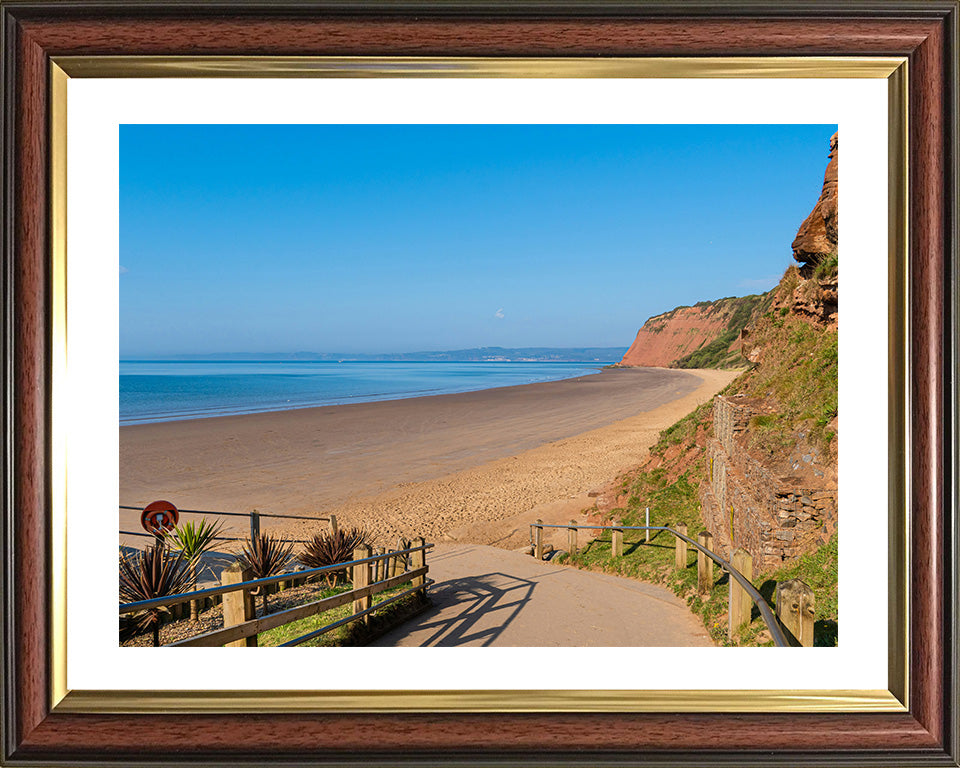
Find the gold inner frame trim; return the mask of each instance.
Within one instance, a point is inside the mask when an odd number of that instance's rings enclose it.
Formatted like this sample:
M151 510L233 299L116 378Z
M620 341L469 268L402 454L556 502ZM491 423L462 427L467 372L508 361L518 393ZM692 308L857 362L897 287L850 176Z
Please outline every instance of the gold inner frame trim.
M229 77L260 78L291 77L339 77L514 78L887 78L907 61L901 57L811 57L579 58L324 57L164 56L61 56L52 59L69 77L98 78L206 78Z
M907 133L907 59L897 57L620 58L252 57L53 56L50 73L50 210L52 298L52 360L51 445L52 497L50 613L51 617L51 708L60 713L128 713L461 712L721 712L907 712L909 641L908 613L909 535L906 502L909 477L905 460L909 429L906 401L908 376L906 296L908 258ZM890 432L889 663L889 690L512 690L434 691L147 691L69 690L67 686L66 453L64 390L67 368L66 285L67 83L72 78L478 77L501 78L865 78L888 80L888 150L890 307Z
M888 691L872 690L800 691L766 690L591 690L351 691L72 691L57 708L57 712L115 714L180 712L233 714L248 713L386 713L399 711L413 713L466 712L554 713L571 712L716 712L720 713L779 712L904 712L906 708Z

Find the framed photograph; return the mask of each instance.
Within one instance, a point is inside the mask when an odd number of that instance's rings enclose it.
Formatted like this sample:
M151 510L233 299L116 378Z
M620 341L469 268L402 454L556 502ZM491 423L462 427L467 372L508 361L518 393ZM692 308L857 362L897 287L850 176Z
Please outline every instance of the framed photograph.
M1 2L3 30L4 305L3 756L4 764L644 764L960 764L956 551L957 3L724 3L333 3ZM772 617L746 648L712 648L723 628L702 629L702 644L653 632L634 644L596 626L583 636L554 629L521 641L525 598L500 598L495 623L427 624L411 647L262 648L239 660L225 648L130 648L116 642L113 501L121 506L121 544L139 548L125 519L174 488L180 507L240 509L254 539L262 519L244 502L257 483L274 492L279 517L317 510L439 545L433 578L480 517L442 517L462 498L495 521L509 517L460 481L483 460L524 462L531 446L572 440L551 466L616 450L598 428L623 416L588 419L572 391L555 395L567 434L542 417L535 429L478 394L457 412L457 393L525 383L544 409L554 383L573 389L601 363L699 369L701 377L661 371L679 416L713 398L735 375L701 373L734 359L759 371L777 344L805 366L804 419L788 424L763 404L780 384L772 374L710 411L714 441L689 446L705 475L692 503L729 554L728 574L752 561L792 564L810 542L829 548L834 607L816 626L817 648L767 648L802 632ZM794 485L770 498L781 526L747 536L728 466L738 432L753 429L752 455L773 452L800 422L813 455L795 450L781 469ZM406 404L402 419L425 418L424 394L440 394L448 443L419 444L382 431L383 400ZM574 561L579 547L567 513L588 489L557 484L568 503L515 525L538 560L552 525ZM723 314L723 333L655 356L658 333L696 335L670 308ZM643 496L624 479L620 494L583 522L636 521ZM633 304L653 309L637 317L638 341L624 355L610 330ZM707 611L694 550L709 537L675 549L692 576L687 604ZM360 515L361 479L391 492L381 517ZM216 494L208 494L191 466L222 450ZM800 176L816 180L784 213L771 201ZM424 465L459 484L400 496L392 489L429 481ZM777 275L757 273L751 252L782 249ZM212 424L260 423L256 448ZM652 465L665 468L685 448L673 428ZM307 476L295 456L312 449L330 465ZM248 377L251 360L276 377L261 392ZM614 623L644 631L659 618L632 615ZM837 199L842 198L844 267L838 268ZM489 428L447 425L489 410ZM682 263L680 278L657 268L657 253ZM367 429L359 453L334 437ZM645 523L686 534L681 515ZM169 396L172 380L214 388ZM727 285L747 302L713 307ZM326 375L322 397L296 384ZM838 272L844 275L844 323L838 326ZM383 364L408 366L395 375L384 395ZM590 379L598 382L637 374L619 368ZM619 558L618 522L604 551ZM583 570L613 567L583 555ZM523 580L492 564L488 575ZM375 476L374 458L394 474Z

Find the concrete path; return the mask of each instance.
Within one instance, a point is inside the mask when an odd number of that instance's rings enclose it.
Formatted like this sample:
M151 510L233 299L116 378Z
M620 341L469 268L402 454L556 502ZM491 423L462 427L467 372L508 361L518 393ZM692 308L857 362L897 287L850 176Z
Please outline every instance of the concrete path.
M630 647L712 646L705 629L679 598L663 588L633 580L538 561L531 556L487 546L439 544L428 552L427 560L435 585L430 589L434 607L381 638L373 646L389 646Z

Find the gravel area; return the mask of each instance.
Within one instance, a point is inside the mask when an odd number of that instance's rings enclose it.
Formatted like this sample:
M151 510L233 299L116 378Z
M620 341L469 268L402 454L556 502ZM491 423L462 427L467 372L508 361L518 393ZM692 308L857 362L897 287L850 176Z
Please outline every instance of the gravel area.
M160 634L161 644L167 644L223 627L222 605L215 605L199 613L198 621L192 621L188 618L175 620L163 625ZM307 603L320 598L322 592L328 589L326 582L314 582L291 588L269 595L268 600L269 613L273 613ZM121 642L121 647L148 647L152 645L152 634L148 632ZM262 617L261 598L257 597L255 601L257 618Z

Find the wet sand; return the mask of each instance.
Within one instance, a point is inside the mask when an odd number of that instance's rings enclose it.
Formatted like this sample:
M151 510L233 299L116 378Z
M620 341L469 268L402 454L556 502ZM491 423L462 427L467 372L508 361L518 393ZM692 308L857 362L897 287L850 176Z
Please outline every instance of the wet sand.
M660 431L715 394L738 374L730 371L683 371L651 368L613 369L577 379L451 395L120 427L120 504L139 507L162 498L186 509L318 515L336 514L342 525L363 525L375 532L383 544L393 544L398 535L490 543L502 538L502 526L546 506L567 515L565 504L584 498L587 491L639 462ZM302 538L318 528L317 524L264 519L262 524ZM139 530L139 512L120 510L120 529ZM226 518L235 536L245 533L244 518Z

